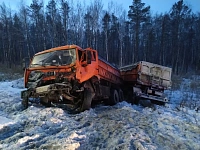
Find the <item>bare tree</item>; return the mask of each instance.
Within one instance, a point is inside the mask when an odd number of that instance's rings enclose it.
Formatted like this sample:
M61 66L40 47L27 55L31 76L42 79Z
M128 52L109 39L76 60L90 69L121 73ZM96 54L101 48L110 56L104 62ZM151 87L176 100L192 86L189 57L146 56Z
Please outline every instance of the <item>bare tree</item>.
M182 33L184 18L185 17L191 13L191 9L189 9L189 7L183 3L183 0L181 0L179 1L173 5L170 14L170 16L172 20L173 29L172 32L172 42L173 50L172 59L173 69L176 73L177 74L179 73L180 55L180 47L182 43L180 43L181 31Z
M2 21L3 25L3 34L2 38L3 54L3 62L5 61L7 65L7 66L11 67L11 60L12 44L12 19L11 10L6 7L4 3L1 5L0 6L0 20Z
M63 36L65 45L66 44L68 43L68 26L69 22L68 24L69 20L69 14L70 8L68 2L64 0L60 0L61 4L61 13L62 21L64 29Z
M73 2L75 1L71 0L70 5L70 9L69 16L70 14L69 21L69 44L76 44L81 46L82 48L84 45L84 36L85 38L84 33L85 33L84 28L84 17L86 9L86 8L85 4L83 4L79 1Z
M55 41L56 39L56 18L57 12L56 1L54 0L50 0L48 3L47 7L46 5L47 21L49 38L51 41L51 47L55 47L56 45Z
M138 60L139 46L140 40L141 40L139 36L140 32L141 23L145 22L146 21L148 16L149 16L150 10L150 6L145 7L145 3L142 3L141 0L133 0L133 2L131 6L129 6L130 10L128 12L128 17L130 18L130 22L131 22L133 26L132 27L134 30L134 41L135 41L133 57L133 62L137 61Z
M33 34L32 35L32 39L33 39L35 40L31 40L33 50L34 54L37 50L41 50L42 49L42 45L43 41L42 34L44 26L42 22L42 10L43 4L40 2L39 4L38 0L32 0L32 4L31 2L29 9L30 13L29 14L31 18L34 30Z
M92 45L93 43L92 48L93 46L96 50L97 48L97 44L98 40L97 33L98 31L101 27L101 17L100 19L103 9L103 7L102 0L94 0L91 4L88 9L89 13L90 11L92 15L92 21L91 25L93 36Z
M102 20L103 22L103 29L105 37L105 48L106 60L109 61L109 57L108 44L108 38L109 34L110 24L111 19L109 13L106 12L106 13L103 18Z
M31 57L30 42L30 38L29 25L30 27L29 21L29 17L28 8L24 5L26 4L21 3L21 6L19 14L20 14L20 19L22 20L19 20L23 23L22 24L24 39L24 45L26 48L25 55L29 57L29 58Z

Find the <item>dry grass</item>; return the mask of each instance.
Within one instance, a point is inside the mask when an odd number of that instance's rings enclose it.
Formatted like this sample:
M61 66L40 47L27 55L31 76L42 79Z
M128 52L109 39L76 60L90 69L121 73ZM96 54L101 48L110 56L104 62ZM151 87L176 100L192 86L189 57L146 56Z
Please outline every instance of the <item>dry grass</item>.
M181 88L182 81L182 77L176 75L172 75L172 90L177 90Z
M190 86L191 90L195 91L199 91L200 89L200 81L194 80L192 80L190 84Z
M179 105L178 107L180 108L184 108L186 107L190 109L195 110L198 112L200 111L200 75L194 75L190 74L190 75L179 76L175 75L172 76L172 91L176 91L176 90L181 92L182 93Z

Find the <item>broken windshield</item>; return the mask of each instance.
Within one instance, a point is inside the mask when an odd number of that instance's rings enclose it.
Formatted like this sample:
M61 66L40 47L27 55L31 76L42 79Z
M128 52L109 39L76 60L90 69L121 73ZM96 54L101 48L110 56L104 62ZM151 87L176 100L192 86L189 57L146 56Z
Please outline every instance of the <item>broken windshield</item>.
M53 66L68 65L75 62L76 58L76 53L75 49L69 49L67 50L59 50L51 52L43 53L44 54L35 55L30 65L30 67L47 66Z

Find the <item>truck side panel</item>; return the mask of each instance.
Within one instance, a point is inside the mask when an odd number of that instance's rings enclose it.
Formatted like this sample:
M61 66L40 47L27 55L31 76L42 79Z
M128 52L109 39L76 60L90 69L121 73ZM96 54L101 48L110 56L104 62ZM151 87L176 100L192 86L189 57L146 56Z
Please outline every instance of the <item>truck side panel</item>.
M126 66L122 68L121 69L121 76L123 80L124 81L129 83L130 84L136 84L137 83L138 73L138 65L136 64L132 65Z
M159 65L143 61L141 61L140 64L141 67L140 68L141 76L146 76L147 82L148 80L147 84L150 85L154 85L165 88L166 89L171 86L171 68L166 67ZM138 79L141 79L141 82L143 82L142 77Z
M115 84L122 84L121 78L120 75L120 70L115 67L107 62L101 58L99 58L98 61L98 66L99 74L100 78Z

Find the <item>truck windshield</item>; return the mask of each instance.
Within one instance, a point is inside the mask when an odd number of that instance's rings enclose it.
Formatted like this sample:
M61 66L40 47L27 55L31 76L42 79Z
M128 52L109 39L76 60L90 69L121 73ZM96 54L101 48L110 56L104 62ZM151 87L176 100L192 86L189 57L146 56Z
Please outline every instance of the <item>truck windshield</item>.
M55 66L68 65L74 63L76 59L76 53L75 49L69 49L67 50L59 50L51 52L43 53L44 54L35 55L30 65L30 67L47 66Z

